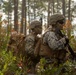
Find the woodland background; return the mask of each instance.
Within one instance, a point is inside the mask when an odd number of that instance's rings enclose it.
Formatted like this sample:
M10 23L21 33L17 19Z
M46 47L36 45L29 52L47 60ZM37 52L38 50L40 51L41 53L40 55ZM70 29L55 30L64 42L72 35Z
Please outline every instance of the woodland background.
M55 13L60 13L64 15L66 19L66 23L64 27L64 31L65 31L70 41L70 44L73 50L76 51L76 38L75 34L76 30L76 24L75 20L76 14L76 1L74 0L0 0L0 75L5 75L6 72L12 73L12 72L14 73L15 71L15 75L20 75L21 73L25 73L29 70L26 69L27 67L26 65L25 69L26 70L23 70L20 68L22 63L18 64L19 65L15 64L15 60L16 61L20 62L20 60L19 60L14 56L13 56L12 52L6 53L7 49L8 41L9 41L9 37L11 32L16 31L18 32L26 35L29 34L29 26L31 21L36 20L40 20L43 26L43 33L47 27L49 23L49 19L50 15L54 14ZM47 70L44 70L43 65L44 67L45 61L44 59L41 59L41 65L39 71L38 69L38 74L41 75L47 74L48 75L61 75L60 72L62 68L62 67L66 67L67 71L64 75L76 75L75 71L76 69L76 63L69 60L65 63L58 68L49 68L49 66Z

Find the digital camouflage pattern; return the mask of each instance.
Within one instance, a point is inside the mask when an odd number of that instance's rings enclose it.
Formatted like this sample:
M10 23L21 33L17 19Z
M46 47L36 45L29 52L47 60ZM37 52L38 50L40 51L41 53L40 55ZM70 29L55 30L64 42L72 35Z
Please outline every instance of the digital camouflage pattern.
M30 69L30 73L34 73L35 71L35 66L39 61L40 57L36 57L34 54L34 49L35 51L36 44L38 40L39 39L35 36L31 34L30 34L26 36L25 43L25 51L27 55L28 64L27 62L28 69Z
M29 69L33 70L31 72L34 72L35 70L35 66L39 61L40 58L35 56L34 53L35 48L37 43L39 39L40 38L36 35L41 34L42 28L42 26L40 22L38 21L35 21L31 22L30 26L29 26L31 30L30 34L27 35L25 39L25 51L27 55L27 59L30 59L27 61L32 63L28 63ZM33 69L32 68L33 66Z
M46 32L44 35L43 39L43 43L49 44L47 45L50 47L51 53L53 53L51 56L51 57L56 58L58 58L62 60L65 60L67 50L66 52L66 48L65 45L66 43L65 38L61 38L60 36L55 34L55 32L50 30L51 31Z
M41 39L40 39L36 45L34 54L37 56L38 55L46 57L54 58L58 58L63 59L65 56L66 52L65 48L66 50L65 43L66 43L65 38L61 38L58 34L58 36L56 36L54 31L50 31L52 30L50 29L46 32L45 33ZM62 53L64 54L61 54Z
M55 14L51 16L49 20L49 24L52 25L56 25L57 21L59 21L63 20L65 23L65 17L63 15L59 14Z
M40 21L35 20L37 21L32 21L30 25L30 29L31 29L38 27L43 25L39 22Z
M56 59L54 60L58 62L58 64L65 61L66 59L66 53L67 53L65 45L66 43L65 37L62 38L56 31L56 28L58 28L62 29L60 27L62 27L64 23L64 19L65 19L63 15L57 14L53 15L50 17L50 24L48 28L44 34L43 34L41 47L39 53L39 55L44 57L47 58L47 56L50 60L50 57L52 61L52 59ZM53 27L50 27L51 26ZM47 54L46 55L46 53L47 53ZM59 27L58 27L58 26L59 26Z
M27 54L29 54L33 55L34 54L35 44L35 37L32 35L28 35L25 40L25 44L26 42L25 46L25 50Z
M43 39L43 43L47 43L51 49L52 48L54 50L60 50L64 48L65 46L65 42L66 44L65 38L63 38L59 39L57 35L56 36L55 32L49 29L44 35Z
M32 55L30 54L34 55L34 52L36 44L37 43L39 38L38 37L38 36L36 35L41 34L42 28L42 26L40 22L36 20L37 21L32 21L30 25L30 29L33 31L28 35L26 36L25 43L26 41L25 48L25 52L26 50L27 54L29 54Z

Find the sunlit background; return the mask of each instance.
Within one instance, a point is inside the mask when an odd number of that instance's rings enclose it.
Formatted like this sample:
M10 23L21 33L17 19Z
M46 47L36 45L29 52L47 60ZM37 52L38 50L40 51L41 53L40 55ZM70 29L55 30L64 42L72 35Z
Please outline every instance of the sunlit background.
M36 13L36 17L34 18L33 12L34 13L34 10L30 7L30 5L28 5L28 2L26 2L26 7L27 7L27 13L26 13L27 15L26 15L27 23L29 21L29 17L28 17L29 15L28 14L30 13L30 23L32 20L37 19L38 20L40 19L41 16L43 20L43 25L47 25L47 18L48 18L48 13L47 10L48 10L48 0L45 2L45 4L44 4L45 6L44 5L45 9L44 8L41 8L41 7L38 9L35 10L35 13ZM74 26L74 33L76 35L76 18L75 18L76 17L76 13L75 13L76 10L75 10L75 7L76 7L76 0L71 0L71 5L70 5L70 8L71 8L71 13L73 17L71 18L72 21L71 22L73 27ZM5 8L1 6L4 6L4 3L3 2L7 2L11 0L0 0L0 15L2 15L2 20L7 20L8 16L5 12L4 10ZM19 13L18 13L19 18L18 18L18 22L19 24L21 23L21 15L20 15L21 14L21 2L22 0L19 0L19 8L18 11ZM10 13L10 23L12 24L12 27L14 27L14 24L13 23L14 23L14 11L13 11ZM67 12L68 8L67 8L67 5L65 6L65 12ZM7 25L4 23L2 24L2 26L7 27ZM64 13L62 12L62 9L60 9L59 13ZM53 12L50 13L51 16L53 14ZM66 0L66 4L67 4L67 1L69 1L69 0ZM54 7L55 9L54 10L57 8L56 6ZM57 3L54 4L57 5ZM34 5L33 3L32 5ZM28 7L30 8L28 9ZM29 10L31 11L29 12ZM68 15L66 14L66 16ZM28 1L28 0L25 0ZM33 0L30 0L33 1ZM61 4L58 4L61 5ZM39 1L41 1L39 0ZM38 14L38 13L40 13ZM67 19L67 17L66 18ZM51 7L50 8L51 8ZM41 9L41 10L40 9ZM53 10L53 9L52 10ZM40 11L39 11L40 10Z

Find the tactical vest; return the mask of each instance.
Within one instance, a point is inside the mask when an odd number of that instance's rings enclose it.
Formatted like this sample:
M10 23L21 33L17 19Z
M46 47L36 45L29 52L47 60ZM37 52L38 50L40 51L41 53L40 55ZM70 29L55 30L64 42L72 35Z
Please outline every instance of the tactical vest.
M49 47L46 43L43 43L43 39L41 38L40 38L36 45L34 53L37 57L37 55L41 56L44 56L51 57L52 53Z
M36 45L34 53L37 57L39 55L40 56L52 58L63 59L65 58L66 54L66 50L65 49L61 50L53 50L47 45L49 44L43 43L43 38L39 39L39 40Z

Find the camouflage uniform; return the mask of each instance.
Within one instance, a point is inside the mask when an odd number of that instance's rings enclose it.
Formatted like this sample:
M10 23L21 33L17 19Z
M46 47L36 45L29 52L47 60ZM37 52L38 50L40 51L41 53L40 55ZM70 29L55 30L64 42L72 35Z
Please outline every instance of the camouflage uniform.
M59 39L57 35L56 33L55 35L55 32L50 30L50 28L45 34L43 38L43 42L47 43L51 49L52 48L54 50L60 50L64 48L65 48L65 42L66 44L65 38L63 38Z
M33 31L28 35L26 36L25 43L26 43L25 46L25 52L26 50L27 54L34 55L34 51L36 43L38 42L39 38L37 35L41 33L42 29L41 26L42 28L42 26L40 22L38 21L33 21L30 25L30 29ZM36 30L39 28L41 28L40 31L39 33L39 31L35 32L35 28ZM36 27L37 27L38 28L36 28Z
M37 41L38 43L39 37L36 35L41 34L42 28L42 26L40 22L38 21L33 21L33 23L32 21L30 25L31 33L30 34L26 36L25 43L25 50L27 55L28 65L31 70L31 66L34 66L34 68L36 64L39 60L40 59L36 57L35 58L34 53L35 48ZM32 63L29 63L30 62ZM33 73L33 70L32 71Z
M26 44L25 49L28 54L33 54L34 49L35 37L33 35L29 35L28 37L27 35L25 42L26 40Z
M61 28L59 26L64 24L65 19L63 15L57 14L54 15L53 14L50 18L50 24L46 32L44 33L43 38L43 44L46 44L50 49L52 54L50 54L51 56L50 57L51 59L55 59L59 62L63 62L65 59L67 50L66 52L66 46L65 48L66 40L64 36L63 38L58 34L57 34L55 30L57 30L55 29L59 27L61 31ZM46 55L45 57L47 57ZM51 26L52 26L52 27L51 28Z

